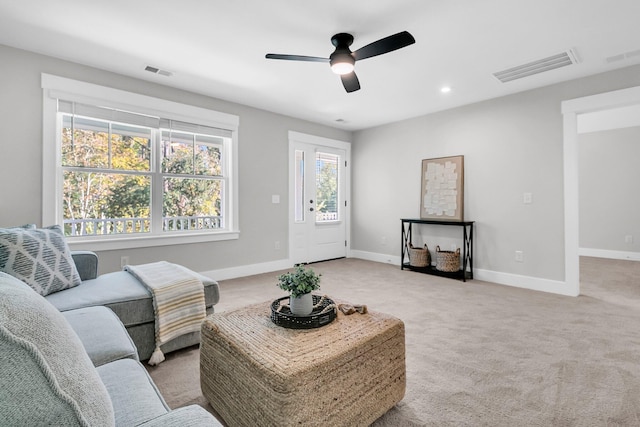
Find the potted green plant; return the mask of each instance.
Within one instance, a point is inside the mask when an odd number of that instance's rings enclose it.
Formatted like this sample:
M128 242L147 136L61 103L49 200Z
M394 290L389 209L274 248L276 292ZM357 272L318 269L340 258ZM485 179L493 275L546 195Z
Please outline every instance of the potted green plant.
M313 298L311 292L320 288L320 278L321 274L317 274L310 268L298 265L293 272L288 272L283 274L278 277L278 287L290 293L290 309L293 315L306 316L312 313L313 307Z

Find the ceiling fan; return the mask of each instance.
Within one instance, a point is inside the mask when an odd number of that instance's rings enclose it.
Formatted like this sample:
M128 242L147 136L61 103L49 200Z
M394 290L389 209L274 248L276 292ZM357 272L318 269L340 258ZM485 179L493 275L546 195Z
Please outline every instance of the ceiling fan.
M336 47L335 51L327 58L308 56L268 53L265 58L272 59L314 62L329 62L333 72L340 75L344 88L348 93L356 91L360 89L359 81L354 71L355 62L361 60L388 53L415 43L414 37L408 31L404 31L381 39L371 43L352 52L349 47L353 43L354 39L352 35L347 33L341 33L334 35L331 39L332 44Z

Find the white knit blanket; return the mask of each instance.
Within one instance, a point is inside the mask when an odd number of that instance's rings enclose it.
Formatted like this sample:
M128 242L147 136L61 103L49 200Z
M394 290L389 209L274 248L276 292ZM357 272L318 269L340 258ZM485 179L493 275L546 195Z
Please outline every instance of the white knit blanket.
M155 350L148 363L152 365L156 365L165 359L160 346L179 336L196 331L200 331L201 323L206 317L204 290L203 283L194 275L192 271L182 266L163 261L153 263L131 266L125 266L125 270L133 275L151 291L153 298L153 303L155 314Z

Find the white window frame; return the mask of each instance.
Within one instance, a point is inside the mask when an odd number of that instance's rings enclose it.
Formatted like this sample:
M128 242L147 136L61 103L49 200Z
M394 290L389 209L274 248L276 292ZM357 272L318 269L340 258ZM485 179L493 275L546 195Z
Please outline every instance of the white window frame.
M203 108L80 81L43 73L41 77L41 86L43 90L43 166L42 221L43 225L62 224L63 219L62 198L62 187L61 137L57 128L58 99L111 108L213 127L231 131L231 143L225 161L228 178L225 182L223 205L224 207L225 229L201 231L194 233L169 233L102 236L87 236L68 238L70 249L107 250L205 242L238 239L240 234L238 220L238 137L239 117Z

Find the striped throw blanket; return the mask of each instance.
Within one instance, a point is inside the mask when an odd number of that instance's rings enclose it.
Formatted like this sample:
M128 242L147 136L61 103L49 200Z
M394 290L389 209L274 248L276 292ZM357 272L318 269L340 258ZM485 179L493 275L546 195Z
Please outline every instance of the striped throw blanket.
M206 318L204 287L201 281L188 269L182 266L164 261L133 266L127 265L124 269L133 275L152 292L155 315L155 332L156 348L148 363L152 365L156 365L165 359L160 346L179 336L200 330L201 322Z

